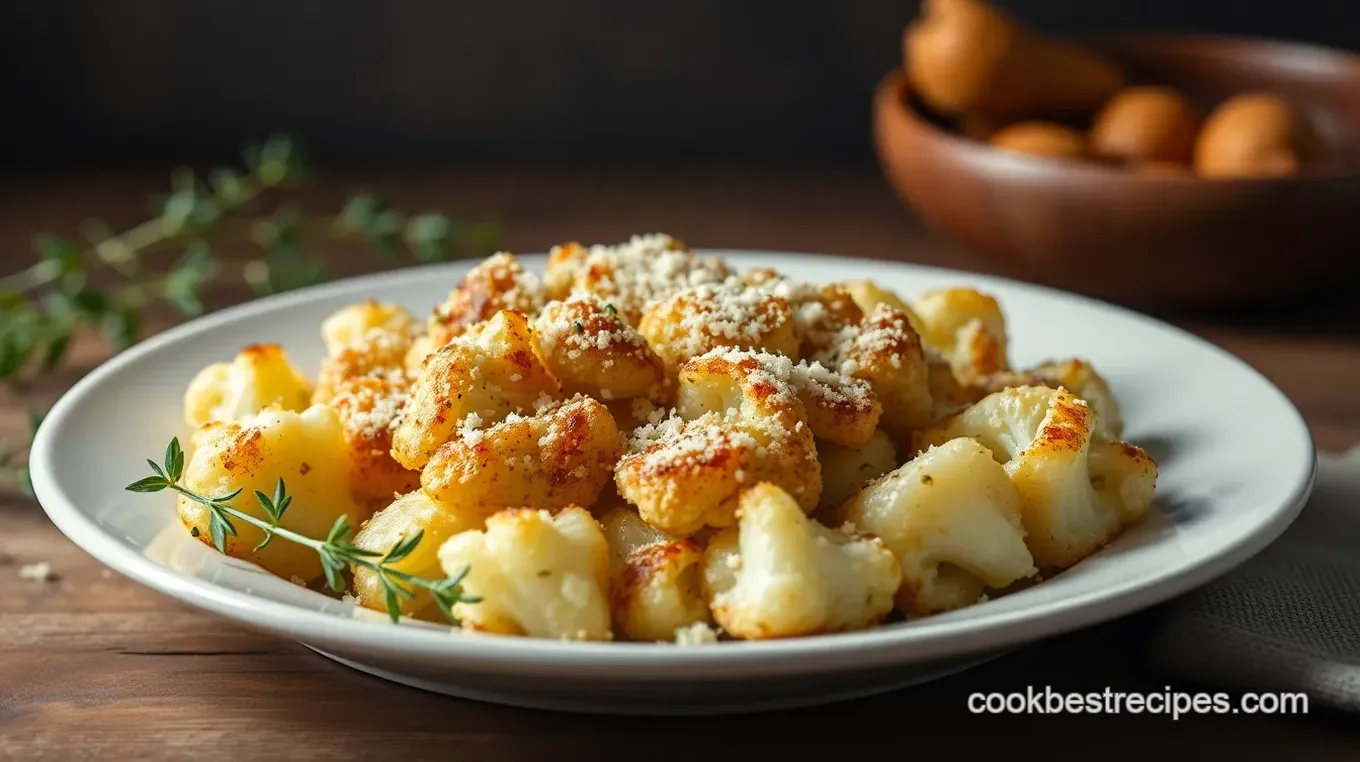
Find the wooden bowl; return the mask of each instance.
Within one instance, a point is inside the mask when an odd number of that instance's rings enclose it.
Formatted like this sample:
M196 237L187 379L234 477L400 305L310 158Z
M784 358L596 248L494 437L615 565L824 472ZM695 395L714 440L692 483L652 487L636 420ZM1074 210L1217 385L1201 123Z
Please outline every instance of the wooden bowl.
M1360 90L1360 56L1306 45L1218 37L1142 35L1091 41L1126 67L1132 82L1165 84L1180 88L1205 112L1224 99L1247 90L1270 90L1293 102L1328 146L1329 158L1301 175L1286 178L1217 180L1005 153L954 132L914 101L902 70L891 72L878 87L874 103L875 141L883 171L899 194L931 227L985 255L1012 276L1143 307L1219 307L1318 294L1343 273L1360 271Z

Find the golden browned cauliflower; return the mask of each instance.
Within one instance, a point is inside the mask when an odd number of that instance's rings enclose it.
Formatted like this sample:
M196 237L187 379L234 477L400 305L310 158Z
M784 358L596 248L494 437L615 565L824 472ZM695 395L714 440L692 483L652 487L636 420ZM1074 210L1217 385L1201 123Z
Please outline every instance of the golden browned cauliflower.
M313 403L329 403L347 382L362 378L380 378L402 386L408 386L412 375L405 368L405 357L411 346L411 338L406 335L374 330L361 336L352 343L341 347L322 361L312 399Z
M658 395L666 380L663 364L639 332L620 317L617 308L590 294L583 294L547 304L532 323L540 357L568 394L583 393L598 397L606 401Z
M328 356L336 356L342 349L359 343L372 331L408 340L416 334L418 327L416 319L407 311L399 306L371 299L342 309L328 316L322 323L321 332Z
M500 311L513 310L532 317L544 304L543 288L538 276L524 270L509 252L499 252L492 255L469 271L463 280L433 312L427 322L427 334L435 347L442 346L474 325L490 319Z
M906 314L884 304L879 306L858 325L844 329L830 347L819 356L821 363L846 375L867 382L882 404L881 426L892 438L903 438L912 430L927 424L934 419L927 362L920 337L912 327Z
M384 554L401 541L422 532L422 539L409 555L387 565L394 571L428 579L436 579L442 575L438 553L444 541L460 532L482 529L484 520L480 514L452 509L437 503L417 489L397 497L371 517L354 536L354 544L362 549ZM385 589L374 570L356 566L353 570L353 591L358 602L365 607L379 611L386 611ZM401 614L429 620L442 621L442 615L427 590L415 587L412 598L399 597Z
M605 513L600 522L613 555L611 601L615 627L628 639L640 641L672 641L677 639L679 630L710 621L709 612L702 588L702 569L703 547L691 540L676 540L656 530L644 522L633 508L621 505Z
M895 597L897 608L916 617L965 607L979 601L987 588L1000 589L1037 572L1025 542L1020 497L1003 467L994 460L990 451L972 439L958 438L932 448L858 492L838 510L837 519L880 538L895 556L901 566L901 582Z
M831 370L819 363L794 362L785 356L758 351L721 348L687 362L681 372L676 408L682 417L693 420L709 412L721 412L742 408L742 394L777 394L797 400L799 415L817 437L848 446L859 446L868 441L879 421L883 408L867 383Z
M877 429L867 442L857 447L849 447L824 440L817 440L817 449L822 470L823 488L817 511L819 516L839 506L850 496L870 482L891 471L897 466L895 446L883 431Z
M922 294L912 302L920 335L926 346L941 353L947 359L959 381L967 384L980 377L1007 369L1007 335L1005 319L999 305L993 297L969 288L944 288Z
M463 531L444 542L439 552L440 563L448 577L469 570L462 584L465 594L482 597L480 603L455 603L454 612L465 628L491 633L568 640L610 640L612 636L609 602L609 546L597 522L584 508L572 506L555 515L545 510L509 509L487 517L485 530Z
M901 312L907 316L911 325L919 334L922 329L920 318L916 316L909 304L893 291L869 280L843 283L844 287L863 315L869 315L876 311L880 304Z
M763 350L798 360L800 338L789 303L785 299L733 280L722 284L707 284L684 290L653 305L641 318L638 329L665 364L668 374L674 376L681 364L717 348L726 347Z
M742 281L781 298L789 304L793 314L800 346L799 357L811 357L825 351L845 327L857 325L864 316L846 284L814 284L790 279L770 269L754 269L742 274Z
M1093 442L1097 414L1084 402L1065 389L1026 386L1009 388L993 394L959 414L917 434L917 449L968 436L986 446L1005 467L1020 495L1027 543L1038 566L1065 568L1099 550L1129 524L1142 516L1153 500L1157 465L1146 452L1129 443Z
M927 381L931 402L931 418L932 422L954 415L986 396L990 392L978 386L971 384L967 386L960 384L948 362L936 352L927 348L925 354Z
M403 359L403 365L411 377L417 375L425 363L426 359L432 355L438 348L430 335L422 334L413 339Z
M762 483L742 493L737 526L723 530L710 541L704 560L705 583L713 618L727 633L742 639L763 639L811 635L869 627L881 621L892 608L901 573L893 554L876 538L826 528L806 516L797 501L775 485Z
M1064 387L1088 404L1096 414L1096 437L1115 441L1123 436L1123 419L1116 399L1106 380L1085 360L1074 358L1065 360L1042 363L1030 369L1016 372L1002 372L980 379L978 386L982 393L979 397L1014 386L1046 386L1052 388Z
M365 520L370 512L354 500L350 492L349 465L341 422L332 409L317 405L300 412L269 408L238 423L213 423L200 430L183 474L183 487L204 496L217 497L241 490L230 503L235 509L269 520L253 494L257 491L273 496L278 480L282 477L293 500L280 525L308 537L325 537L336 519L343 514L356 523ZM275 541L256 551L263 537L262 532L243 521L233 521L239 534L226 537L226 554L258 564L283 579L298 578L309 583L323 573L315 550L292 542ZM188 530L206 544L211 544L210 513L205 507L182 496L178 500L179 517Z
M701 257L689 251L682 242L665 234L635 235L627 242L611 246L599 245L587 247L575 242L556 246L550 251L545 276L547 295L553 299L564 299L573 294L584 293L593 294L614 305L623 319L636 327L643 314L651 305L687 288L703 284L721 283L733 274L724 262L716 258Z
M422 468L438 447L451 439L459 426L471 416L485 424L497 423L512 412L533 410L543 399L555 399L559 396L558 385L537 356L527 320L522 313L502 310L492 318L442 347L425 362L414 383L410 398L393 435L392 454L398 462L410 469Z
M793 388L768 370L763 359L788 361L778 356L731 350L716 350L681 367L677 417L636 428L615 473L619 494L638 507L641 515L650 525L676 537L688 537L705 526L725 526L732 523L741 487L763 481L774 482L793 494L805 511L813 510L821 494L821 478L813 434Z
M455 436L437 450L421 472L421 486L433 499L447 506L487 514L507 508L528 506L554 510L573 504L592 505L611 478L620 450L618 429L606 408L596 399L579 395L564 402L549 403L529 417L513 414L484 428L474 412L464 421Z
M400 416L409 398L409 388L406 381L380 377L361 377L342 382L329 403L341 420L350 462L350 488L356 499L364 505L375 507L386 505L397 495L416 489L420 483L420 472L407 469L396 461L391 454L392 436Z
M196 428L213 421L227 422L240 421L271 406L294 411L303 410L310 405L312 390L310 382L290 363L284 350L276 344L257 344L245 348L229 363L217 363L204 367L190 382L184 395L184 418L189 427Z

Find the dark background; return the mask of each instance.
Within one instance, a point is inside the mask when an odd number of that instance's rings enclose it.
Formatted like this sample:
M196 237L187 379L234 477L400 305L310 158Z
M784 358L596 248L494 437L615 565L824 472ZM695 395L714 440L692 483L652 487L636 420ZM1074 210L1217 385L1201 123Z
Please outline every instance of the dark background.
M900 30L917 12L910 0L669 0L516 0L468 2L145 0L5 0L0 39L11 160L30 166L227 158L242 144L276 130L302 137L320 161L366 162L614 160L624 162L673 160L867 162L868 98L875 82L898 59ZM1349 0L1001 0L1000 5L1039 28L1053 32L1148 29L1252 34L1360 48L1360 4Z

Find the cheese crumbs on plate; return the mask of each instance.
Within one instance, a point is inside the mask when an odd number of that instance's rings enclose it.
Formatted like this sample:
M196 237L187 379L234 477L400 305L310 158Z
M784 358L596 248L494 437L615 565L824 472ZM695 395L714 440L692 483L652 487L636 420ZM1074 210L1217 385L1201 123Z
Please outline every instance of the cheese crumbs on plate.
M1006 320L997 300L972 288L935 289L910 298L871 280L807 283L770 268L742 269L658 233L611 245L560 244L539 274L505 251L475 265L421 321L403 306L370 300L336 311L319 326L325 352L314 382L292 366L283 347L261 343L200 371L186 390L184 418L193 431L184 484L210 494L269 492L285 476L293 502L281 526L322 538L340 513L350 516L358 548L379 554L420 537L390 568L429 581L468 569L455 613L465 631L503 636L706 645L726 639L788 638L878 626L895 610L910 619L981 604L1050 569L1078 563L1137 521L1150 506L1158 467L1145 451L1119 439L1124 423L1110 384L1085 360L1048 361L1011 370ZM260 532L244 524L225 551L300 584L315 582L323 572L312 549L282 541L259 547ZM345 599L377 612L392 604L383 577L370 568L351 569ZM403 615L437 621L445 604L423 588L395 603ZM184 526L206 543L210 520L201 504L179 501Z

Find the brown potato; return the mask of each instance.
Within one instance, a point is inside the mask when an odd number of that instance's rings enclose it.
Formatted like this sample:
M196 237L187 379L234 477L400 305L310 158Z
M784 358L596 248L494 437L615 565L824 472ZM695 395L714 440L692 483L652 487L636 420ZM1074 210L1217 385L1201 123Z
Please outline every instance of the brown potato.
M1268 93L1245 93L1223 103L1208 117L1196 143L1193 169L1201 176L1213 178L1269 177L1297 175L1309 160L1315 159L1320 152L1320 144L1307 123L1285 100Z
M1090 155L1086 138L1078 131L1056 123L1040 121L1025 121L1002 129L993 134L988 142L994 147L1006 151L1050 158L1073 159L1084 159Z
M1123 85L1123 74L1117 65L1101 55L1068 42L1039 35L1024 28L993 6L980 0L924 0L921 17L905 29L903 40L905 69L914 91L933 109L948 117L970 112L1004 115L1021 115L1057 110L1095 109Z
M1195 109L1185 97L1173 88L1146 86L1126 88L1116 95L1095 115L1089 135L1090 146L1095 155L1108 159L1129 162L1174 162L1188 165L1192 159L1195 141L1201 121Z

